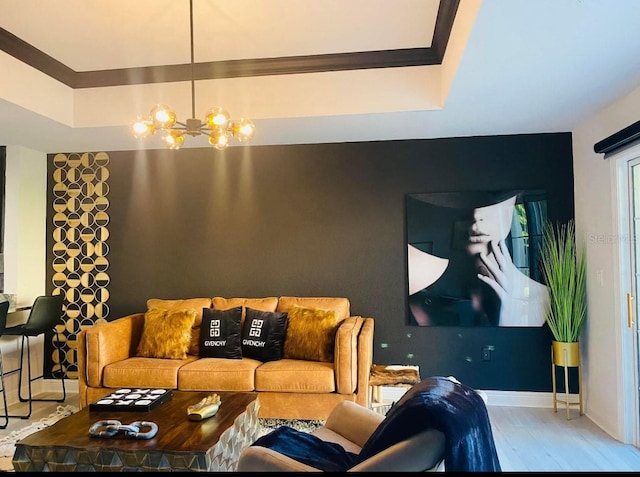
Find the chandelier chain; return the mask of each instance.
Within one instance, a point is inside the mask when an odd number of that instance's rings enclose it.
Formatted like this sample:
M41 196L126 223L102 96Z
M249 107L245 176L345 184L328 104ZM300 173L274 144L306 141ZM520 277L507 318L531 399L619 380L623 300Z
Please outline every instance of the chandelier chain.
M194 66L194 25L193 4L193 0L190 0L190 42L191 80L192 106L192 118L195 118L195 89Z

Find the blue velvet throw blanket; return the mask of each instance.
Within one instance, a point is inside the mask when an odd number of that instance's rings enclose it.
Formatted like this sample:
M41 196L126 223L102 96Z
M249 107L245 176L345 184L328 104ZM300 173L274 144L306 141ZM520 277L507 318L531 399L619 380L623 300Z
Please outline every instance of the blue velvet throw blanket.
M445 434L444 472L497 472L501 470L486 406L482 398L473 389L444 377L430 377L421 381L408 390L399 401L392 406L381 423L357 455L346 451L338 444L326 442L312 435L284 425L256 440L252 445L266 447L320 470L331 472L343 472L399 442L428 429L437 429Z

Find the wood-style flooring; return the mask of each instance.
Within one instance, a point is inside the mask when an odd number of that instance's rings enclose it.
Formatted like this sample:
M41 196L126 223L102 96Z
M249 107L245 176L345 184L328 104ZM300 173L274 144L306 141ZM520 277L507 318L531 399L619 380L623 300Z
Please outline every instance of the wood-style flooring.
M502 471L527 472L640 472L640 449L630 445L625 445L609 436L586 416L579 416L577 409L572 410L571 419L567 420L565 409L559 407L557 414L550 408L505 407L488 405L488 410Z
M565 410L560 408L556 414L553 409L493 406L489 405L488 409L499 459L504 472L640 472L640 449L616 441L598 427L586 416L579 416L576 409L572 411L571 419L567 420ZM53 413L60 404L53 402L35 402L31 420L11 419L6 429L0 430L0 439L8 434ZM78 406L78 394L69 394L64 404ZM11 405L11 412L21 412L21 408L24 404Z

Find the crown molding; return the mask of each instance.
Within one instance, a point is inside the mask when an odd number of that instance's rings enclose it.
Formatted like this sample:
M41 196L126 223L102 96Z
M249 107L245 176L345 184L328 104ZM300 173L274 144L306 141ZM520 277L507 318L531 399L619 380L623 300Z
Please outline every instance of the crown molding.
M199 80L259 76L311 73L354 70L438 65L442 63L453 25L460 0L440 0L431 47L302 56L219 61L194 64L193 79ZM88 71L75 71L4 29L0 28L0 49L11 56L74 89L184 81L192 80L191 64L187 64Z

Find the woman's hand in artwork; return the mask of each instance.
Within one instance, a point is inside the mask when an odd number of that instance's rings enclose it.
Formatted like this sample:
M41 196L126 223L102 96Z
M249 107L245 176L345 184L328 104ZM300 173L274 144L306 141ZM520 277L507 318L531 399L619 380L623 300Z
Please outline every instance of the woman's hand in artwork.
M499 240L498 242L490 241L486 251L479 254L481 262L478 272L478 278L482 281L490 286L498 295L502 299L509 297L522 299L526 298L524 290L518 288L514 277L521 273L514 265L507 247L503 240Z
M548 292L547 287L526 276L514 265L504 239L497 242L490 242L488 250L479 254L481 265L477 278L492 288L501 300L500 326L542 326L545 320L545 316L548 299Z

